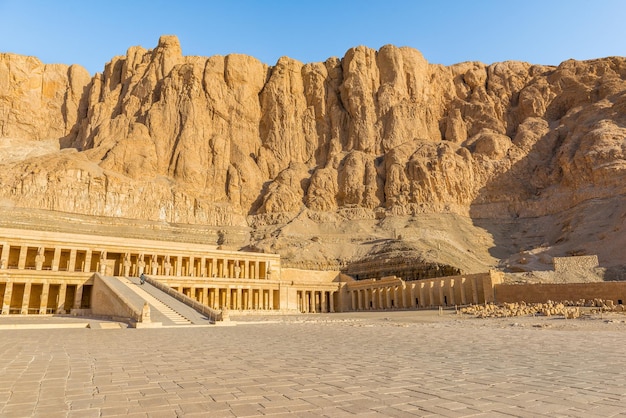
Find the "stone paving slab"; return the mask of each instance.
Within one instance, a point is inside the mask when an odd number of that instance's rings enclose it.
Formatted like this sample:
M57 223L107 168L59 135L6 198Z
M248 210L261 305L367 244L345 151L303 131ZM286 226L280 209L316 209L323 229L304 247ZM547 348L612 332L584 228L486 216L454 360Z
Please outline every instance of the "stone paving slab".
M390 313L310 315L267 320L244 317L233 327L188 327L153 329L0 329L0 417L142 417L329 416L387 417L432 416L606 417L626 415L626 359L621 342L626 336L626 324L614 326L600 322L594 327L538 319L497 321L472 319L434 318L425 321L423 312ZM12 321L0 317L0 323Z

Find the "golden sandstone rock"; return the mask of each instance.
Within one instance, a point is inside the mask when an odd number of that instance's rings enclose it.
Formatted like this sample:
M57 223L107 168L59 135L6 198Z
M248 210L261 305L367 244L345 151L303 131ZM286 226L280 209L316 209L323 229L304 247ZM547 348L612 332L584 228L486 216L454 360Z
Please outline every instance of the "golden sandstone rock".
M365 256L375 239L411 241L417 258L445 261L466 271L480 271L521 250L542 247L553 256L574 252L597 253L606 265L617 265L625 212L620 205L625 192L626 58L614 57L583 62L571 60L552 67L511 61L487 65L471 61L447 67L428 63L417 50L386 45L377 51L363 47L352 48L342 57L307 65L283 56L273 67L243 55L203 57L184 56L176 36L163 36L154 50L131 47L125 56L115 57L93 78L80 66L46 65L31 57L0 54L0 202L3 206L50 210L98 216L240 228L250 232L248 246L280 252L288 263L339 264ZM439 227L440 235L424 236L424 229ZM433 220L415 229L413 224Z

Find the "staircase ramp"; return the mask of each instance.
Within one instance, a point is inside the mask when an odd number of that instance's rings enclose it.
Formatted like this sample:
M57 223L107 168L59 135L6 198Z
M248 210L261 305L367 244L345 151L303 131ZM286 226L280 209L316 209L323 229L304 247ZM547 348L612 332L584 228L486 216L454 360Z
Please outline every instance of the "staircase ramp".
M141 285L139 278L133 277L116 277L121 282L150 305L151 319L154 322L161 322L163 326L179 326L202 325L210 325L211 321L205 316L169 295L146 282Z

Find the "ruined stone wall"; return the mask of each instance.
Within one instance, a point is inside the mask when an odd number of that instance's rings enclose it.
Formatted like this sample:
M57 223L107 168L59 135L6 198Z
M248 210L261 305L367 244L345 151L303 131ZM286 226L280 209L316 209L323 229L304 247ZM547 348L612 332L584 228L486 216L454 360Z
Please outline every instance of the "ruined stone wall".
M495 299L496 303L512 302L543 303L549 300L556 301L562 301L567 300L576 301L582 299L594 299L613 300L615 303L626 302L626 282L601 282L599 283L582 283L560 284L497 284L494 289L495 293Z

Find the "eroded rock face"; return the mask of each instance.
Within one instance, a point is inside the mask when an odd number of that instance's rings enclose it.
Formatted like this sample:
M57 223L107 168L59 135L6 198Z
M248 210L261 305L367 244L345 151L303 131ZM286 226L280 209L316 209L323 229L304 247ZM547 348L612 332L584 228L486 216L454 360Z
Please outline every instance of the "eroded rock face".
M553 215L590 199L608 198L626 192L626 59L616 57L584 62L568 61L556 67L507 62L488 65L472 62L449 66L431 65L415 49L386 46L377 51L362 47L350 49L343 58L308 64L282 57L272 68L253 58L240 55L205 57L184 56L175 36L163 36L154 50L133 47L107 64L103 72L92 77L79 66L45 65L34 58L8 54L0 54L0 138L12 146L0 148L0 203L101 216L112 216L182 223L233 226L279 226L299 213L332 212L344 218L374 218L444 212L477 218L503 218ZM33 153L14 151L35 141L59 140L59 148Z

